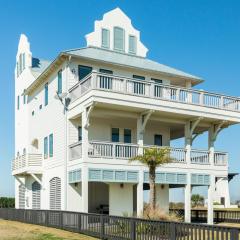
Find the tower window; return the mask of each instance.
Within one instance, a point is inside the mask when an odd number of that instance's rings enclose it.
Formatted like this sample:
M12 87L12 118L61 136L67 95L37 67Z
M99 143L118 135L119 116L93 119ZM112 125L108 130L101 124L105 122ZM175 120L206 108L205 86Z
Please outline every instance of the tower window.
M110 44L110 37L109 30L108 29L104 29L103 27L102 32L102 47L105 48L109 48Z
M114 50L121 51L125 51L125 36L124 29L123 29L119 27L114 27Z
M136 45L137 44L136 37L135 36L129 35L129 53L132 54L136 54L136 48L137 50Z

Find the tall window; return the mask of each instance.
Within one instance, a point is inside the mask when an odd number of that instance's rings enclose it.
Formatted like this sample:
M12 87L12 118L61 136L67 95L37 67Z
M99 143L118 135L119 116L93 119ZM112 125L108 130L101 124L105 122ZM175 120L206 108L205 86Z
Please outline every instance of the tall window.
M45 106L49 105L48 104L48 83L46 83L45 86Z
M49 157L53 157L53 134L50 134L49 137Z
M131 35L129 35L129 53L132 54L136 54L137 46L136 47L137 42L136 37Z
M125 49L125 36L124 29L123 29L119 27L114 27L114 50L120 51L124 51Z
M162 146L162 135L156 134L154 136L154 145L158 146Z
M17 108L19 111L20 107L20 96L17 96Z
M62 71L61 69L58 73L58 94L61 94L62 92Z
M131 129L124 129L124 143L131 143Z
M135 81L137 82L134 82L133 90L135 94L144 95L145 95L145 84L138 81L139 82ZM133 74L133 78L139 80L145 80L145 77L144 76L134 75Z
M111 89L112 89L112 77L107 76L103 75L104 76L100 76L100 88ZM113 74L113 71L111 70L103 69L98 70L102 73L108 74L111 75Z
M112 142L119 142L119 128L112 128Z
M80 65L78 67L79 81L80 81L84 78L89 74L92 72L92 67Z
M102 47L105 48L109 48L110 46L110 34L108 29L104 29L103 27L102 32Z
M48 158L48 137L45 137L44 140L44 157L45 159Z
M82 141L82 127L80 126L78 126L78 141Z

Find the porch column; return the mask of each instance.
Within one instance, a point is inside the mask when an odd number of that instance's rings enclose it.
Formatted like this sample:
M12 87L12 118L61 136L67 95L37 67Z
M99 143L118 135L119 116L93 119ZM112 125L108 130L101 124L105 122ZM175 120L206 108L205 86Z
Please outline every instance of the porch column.
M207 220L208 224L213 224L213 213L214 215L213 208L213 200L215 185L215 177L214 175L210 175L210 185L208 187L208 218Z
M190 121L188 121L185 125L185 142L186 158L186 162L187 164L191 164L191 150L192 140Z
M184 198L185 202L185 222L186 222L190 223L191 221L191 174L189 173L187 173L187 184L185 186L185 200Z
M82 199L82 212L84 212L88 213L88 167L84 165L83 167L82 165L81 171L82 169L81 173L82 177L82 187L81 191Z
M88 168L86 164L86 163L88 160L88 130L87 113L87 109L84 109L82 113L82 153L83 165L81 169L82 185L82 207L82 211L84 212L88 212Z
M143 153L143 135L144 137L143 131L142 124L143 126L142 121L142 116L138 118L137 121L137 143L139 146L138 151L138 155L144 154Z
M214 151L215 135L214 137L215 133L214 125L212 125L209 130L208 133L208 142L209 158L209 163L212 165L214 165Z
M144 193L143 188L144 176L144 172L145 171L141 170L139 172L139 178L137 186L137 216L141 216L143 212L143 206L144 208L143 202L144 204L143 197L143 191Z

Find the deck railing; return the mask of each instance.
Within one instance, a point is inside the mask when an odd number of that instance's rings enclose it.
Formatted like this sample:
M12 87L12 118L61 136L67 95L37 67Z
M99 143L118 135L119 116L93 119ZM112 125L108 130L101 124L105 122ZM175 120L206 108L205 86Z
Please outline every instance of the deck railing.
M12 161L12 170L16 170L21 169L28 167L41 167L42 165L42 154L25 154L23 155L18 157Z
M153 239L156 240L181 240L185 239L192 240L240 240L240 228L235 228L201 224L194 224L178 222L145 220L146 219L123 217L95 214L61 211L39 210L9 209L0 209L0 218L10 220L56 228L83 234L102 239L141 240Z
M88 149L88 156L94 158L100 157L103 158L108 158L125 159L127 160L133 157L137 156L139 147L137 144L118 143L114 142L98 141L90 141ZM202 164L206 165L210 164L209 159L209 151L192 149L191 152L191 163L196 164ZM176 163L186 163L186 149L182 148L178 148L170 147L170 156L174 159ZM69 146L69 159L71 160L78 159L82 157L82 145L81 141L76 143ZM214 165L221 165L226 166L228 163L228 154L224 152L214 152ZM157 146L144 145L144 148L151 147L155 147Z
M134 79L126 77L120 76L111 75L102 73L92 72L69 90L72 101L76 100L78 98L86 92L91 89L98 89L108 91L116 92L133 95L142 96L158 99L190 104L208 107L211 108L215 108L233 111L240 111L240 98L228 96L220 94L207 92L202 90L189 89L177 86L167 85L157 83L153 81L147 81Z

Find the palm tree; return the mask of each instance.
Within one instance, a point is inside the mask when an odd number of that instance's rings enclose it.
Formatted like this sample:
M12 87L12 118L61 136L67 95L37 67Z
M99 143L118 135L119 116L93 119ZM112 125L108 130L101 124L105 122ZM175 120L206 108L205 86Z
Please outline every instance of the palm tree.
M155 210L156 206L156 187L155 183L156 173L156 168L165 164L170 163L174 160L170 157L170 148L168 147L160 147L162 148L156 147L151 147L150 148L146 148L142 149L144 150L142 155L139 155L130 159L130 162L134 161L138 161L143 164L147 166L149 169L149 175L150 195L150 208Z

